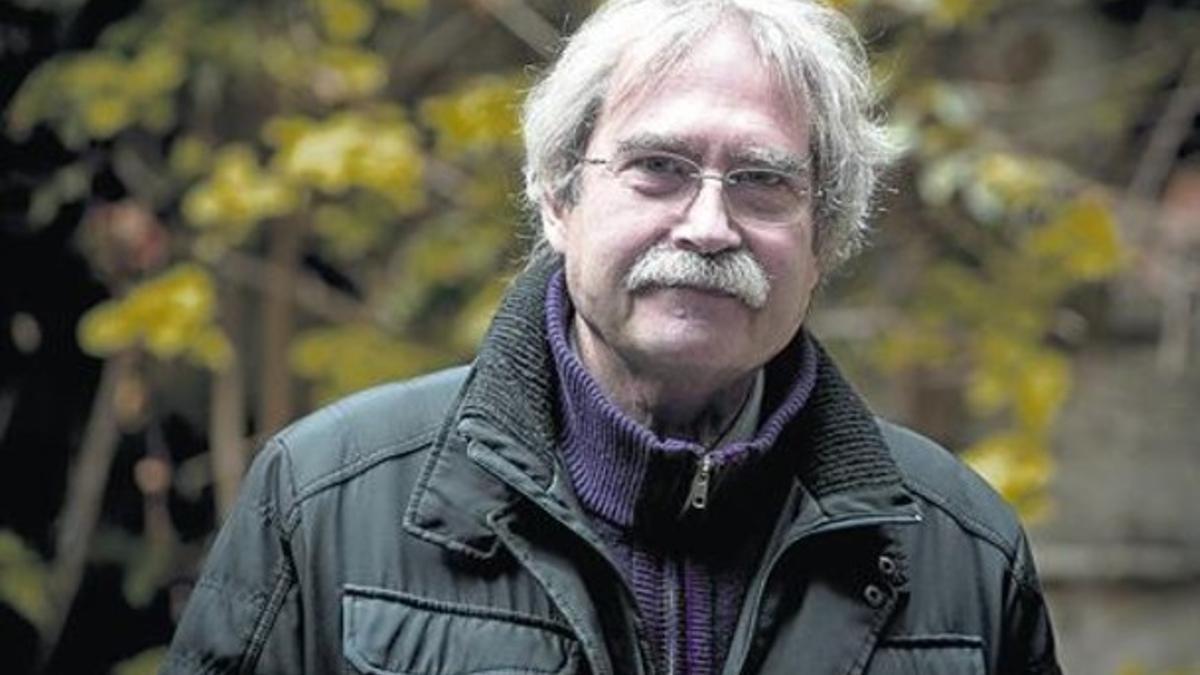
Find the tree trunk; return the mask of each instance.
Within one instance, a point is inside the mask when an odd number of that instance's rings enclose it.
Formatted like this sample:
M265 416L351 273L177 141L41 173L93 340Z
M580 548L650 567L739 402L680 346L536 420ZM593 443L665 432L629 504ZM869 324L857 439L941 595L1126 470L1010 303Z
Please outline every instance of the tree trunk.
M214 372L210 392L210 427L209 436L215 498L218 522L223 522L234 504L246 465L245 412L246 401L244 369L237 347L241 342L240 337L243 318L240 292L226 283L222 285L221 302L222 326L234 347L231 361L224 369Z
M303 235L302 222L294 220L278 220L272 226L270 236L266 292L262 297L263 306L262 363L258 429L259 436L264 437L276 431L290 420L293 414L292 387L288 358L288 349L294 327L294 305L292 301L292 290L297 282L297 274Z

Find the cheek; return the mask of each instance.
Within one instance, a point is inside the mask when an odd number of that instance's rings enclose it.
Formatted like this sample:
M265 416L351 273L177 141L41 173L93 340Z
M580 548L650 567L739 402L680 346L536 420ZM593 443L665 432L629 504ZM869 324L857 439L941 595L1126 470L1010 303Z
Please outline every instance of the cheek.
M791 246L782 246L758 253L772 280L772 289L773 301L777 307L786 306L794 308L796 314L802 316L819 281L820 275L815 258L802 242L796 242Z

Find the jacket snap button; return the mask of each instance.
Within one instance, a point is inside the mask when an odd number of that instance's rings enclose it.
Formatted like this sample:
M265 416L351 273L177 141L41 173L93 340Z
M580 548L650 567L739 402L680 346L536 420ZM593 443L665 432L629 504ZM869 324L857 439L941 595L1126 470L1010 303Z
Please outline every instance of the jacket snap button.
M886 594L880 587L874 584L868 584L863 591L863 596L868 605L873 608L877 608L883 605L886 601Z
M880 556L878 562L879 571L885 576L890 578L894 576L897 570L896 562L891 557L885 556Z

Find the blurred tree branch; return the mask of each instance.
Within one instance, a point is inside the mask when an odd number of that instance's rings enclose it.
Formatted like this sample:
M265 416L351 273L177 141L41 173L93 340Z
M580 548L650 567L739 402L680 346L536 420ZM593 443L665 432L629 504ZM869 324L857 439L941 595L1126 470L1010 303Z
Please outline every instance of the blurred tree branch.
M210 388L210 405L209 438L216 508L218 522L223 522L233 507L247 462L245 430L245 373L242 357L235 349L231 360L225 367L214 371ZM227 282L220 284L222 327L233 342L239 345L244 323L244 309L240 293Z
M127 350L107 359L104 364L78 454L70 474L67 491L58 523L54 561L51 566L50 585L52 613L42 636L40 660L43 666L55 650L83 576L89 549L101 511L104 496L119 438L117 399L119 385L131 372L134 362L134 352Z
M523 0L471 0L473 5L480 8L494 17L511 32L544 57L549 57L556 52L561 39L559 32L539 14L528 6Z

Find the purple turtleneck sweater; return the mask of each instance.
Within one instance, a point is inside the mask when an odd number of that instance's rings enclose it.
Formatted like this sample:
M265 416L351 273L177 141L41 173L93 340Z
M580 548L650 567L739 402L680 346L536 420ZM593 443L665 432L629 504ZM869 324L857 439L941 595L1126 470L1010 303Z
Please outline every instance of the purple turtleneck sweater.
M756 568L794 473L778 470L798 448L774 447L782 430L803 407L816 380L816 354L804 335L798 336L798 348L784 351L800 362L787 370L793 374L788 383L769 382L757 430L747 436L710 449L688 440L661 437L629 417L611 401L574 352L569 337L572 309L561 270L551 277L546 306L548 337L560 383L560 450L574 490L634 594L643 635L659 673L706 675L717 672L725 659L752 571ZM707 503L701 510L689 505L689 496L702 456L710 462Z

